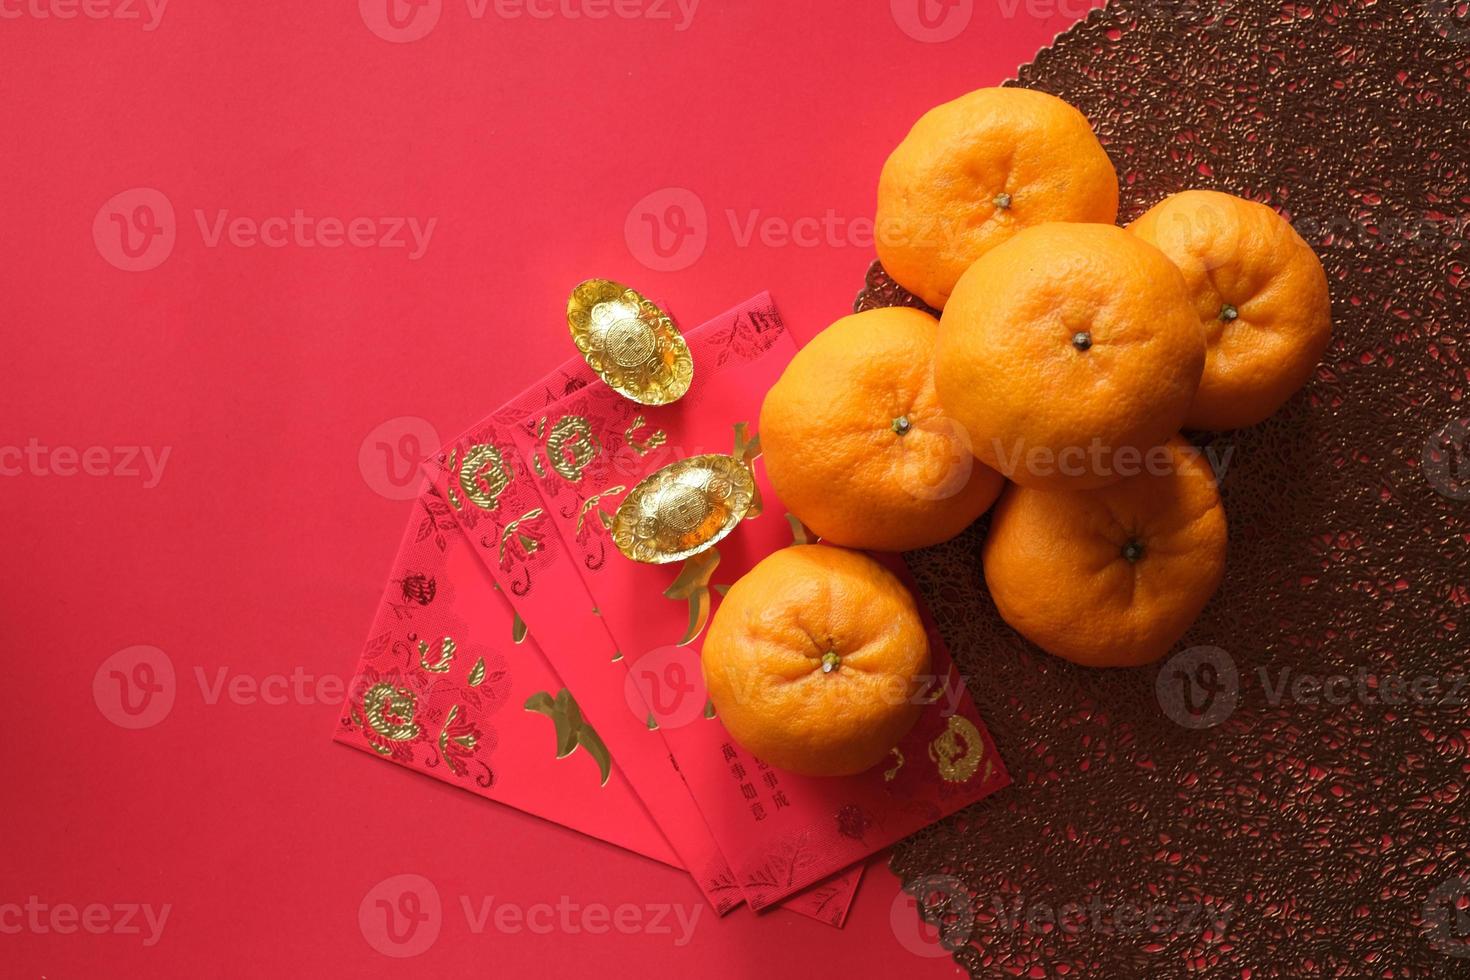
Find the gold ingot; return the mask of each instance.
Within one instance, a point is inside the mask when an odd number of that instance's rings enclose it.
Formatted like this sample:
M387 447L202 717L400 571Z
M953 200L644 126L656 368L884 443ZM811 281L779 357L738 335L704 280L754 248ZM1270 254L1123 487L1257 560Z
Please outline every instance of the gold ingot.
M568 300L567 319L573 340L589 366L612 388L632 401L647 405L664 405L676 401L686 393L692 381L693 361L687 344L669 315L635 289L607 279L588 279L574 288Z
M611 535L618 549L626 556L642 563L661 564L682 560L707 549L728 535L748 513L756 497L756 484L749 468L734 456L706 454L680 460L659 469L637 484L622 502L612 520Z

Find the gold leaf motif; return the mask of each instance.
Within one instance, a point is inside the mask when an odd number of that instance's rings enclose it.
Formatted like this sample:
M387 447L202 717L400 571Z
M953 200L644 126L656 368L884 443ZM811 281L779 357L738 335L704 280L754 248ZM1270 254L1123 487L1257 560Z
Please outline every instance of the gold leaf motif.
M677 645L687 645L700 635L708 621L711 608L710 581L721 560L718 548L711 548L689 558L674 581L663 593L667 599L688 601L690 609L689 624L685 635Z
M482 684L486 676L486 665L483 657L479 657L473 666L467 678L467 682L470 687L477 687Z
M752 437L747 436L748 425L744 422L735 423L735 447L732 455L751 473L751 480L754 488L751 502L743 519L749 520L758 517L763 511L763 502L758 483L754 481L753 461L762 454L759 433Z
M463 501L457 488L451 485L447 487L447 496L450 503L456 510L463 510Z
M513 643L518 644L522 643L525 639L528 633L528 629L527 625L521 617L518 611L513 610L512 635Z
M691 384L694 368L690 349L669 315L633 288L605 279L589 279L575 286L567 302L567 321L573 340L589 366L617 393L646 406L668 404L683 396Z
M624 492L627 488L621 484L606 489L590 496L581 506L576 525L576 532L580 534L586 516L588 512L598 507L602 498ZM612 519L606 512L598 510L598 517L605 528L610 528Z
M894 779L905 764L905 760L901 751L896 746L890 751L896 760L894 765L883 773L885 782L890 782Z
M712 700L708 700L704 709L703 717L708 720L715 719L717 715L715 707Z
M595 459L600 447L587 420L581 416L567 415L557 421L546 440L546 453L553 469L564 478L573 482L580 481L584 469Z
M411 690L404 688L394 688L390 683L379 683L370 688L364 695L363 711L367 724L375 733L391 741L407 741L417 738L420 733L420 726L413 721L416 708L416 698ZM389 717L401 719L395 722Z
M520 524L539 518L544 514L543 509L538 507L507 523L501 535L498 556L499 561L503 564L508 541L512 535L516 535L521 548L528 554L535 552L539 547L539 543L533 538L519 531Z
M547 692L537 692L529 696L524 706L526 710L542 714L551 719L554 725L556 741L556 756L558 760L567 757L580 746L597 762L600 774L600 785L605 786L610 776L611 758L607 747L595 730L585 719L569 691L563 687L554 698Z
M498 505L499 498L510 484L513 474L506 466L499 450L491 444L481 444L469 447L459 468L459 484L466 498L482 510L494 510Z
M461 709L460 704L453 704L447 715L437 741L440 754L451 772L462 776L468 769L458 756L473 754L479 742L479 735L472 725L462 730L460 734L451 736L451 731L460 715ZM451 745L460 748L463 752L451 752Z
M654 430L646 440L640 440L633 434L640 429L646 427L647 423L645 416L639 414L624 431L624 437L627 444L640 456L646 456L656 448L665 444L667 440L667 433L661 429Z
M659 726L652 712L650 711L646 720L646 726L649 731L657 730Z
M932 741L928 751L942 778L950 782L965 782L975 774L984 754L984 742L976 726L962 716L953 715L948 718L947 729Z
M437 661L432 664L428 662L427 656L431 648L425 640L418 640L418 647L420 654L420 665L424 670L435 673L446 673L450 668L456 648L456 643L451 637L445 636L440 642Z

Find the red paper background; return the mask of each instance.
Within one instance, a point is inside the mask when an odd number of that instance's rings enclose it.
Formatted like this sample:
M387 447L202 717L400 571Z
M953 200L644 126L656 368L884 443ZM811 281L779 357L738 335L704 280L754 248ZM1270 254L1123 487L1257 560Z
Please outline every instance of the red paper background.
M847 223L870 216L877 172L889 148L928 105L1008 76L1084 8L1081 0L923 0L958 36L931 44L910 37L919 0L807 3L702 0L684 32L670 20L586 16L597 10L648 10L654 0L535 0L472 18L464 0L444 0L439 22L421 41L391 44L370 32L354 0L233 4L172 0L154 31L142 0L127 4L144 19L92 18L123 0L0 0L0 270L0 425L0 612L8 669L0 837L0 956L4 976L386 975L757 976L952 974L946 959L916 956L918 927L887 870L872 869L843 931L784 914L702 915L687 946L664 934L471 933L458 896L521 904L701 903L682 873L382 764L329 741L337 710L325 692L280 690L272 676L342 677L354 664L410 505L386 498L382 461L359 468L359 448L381 424L393 442L413 415L449 437L564 358L570 348L560 314L569 285L590 274L632 281L694 324L761 288L770 290L799 339L847 311L872 249ZM193 214L288 218L297 208L312 216L438 219L424 257L410 262L404 249L207 246ZM384 957L365 940L357 912L378 882L406 872L432 880L445 902L440 937L414 960ZM113 195L143 186L167 197L179 221L173 252L151 272L121 272L93 242L93 220ZM125 731L100 712L92 681L109 656L140 643L163 649L176 669L173 710L153 727ZM34 896L47 905L172 906L159 943L115 931L40 934L5 910ZM663 214L674 186L690 190L705 210L706 247L687 268L662 273L639 263L641 211ZM124 473L125 451L70 477L15 452L33 440L45 447L150 447L171 452L156 488ZM206 695L222 667L285 701ZM778 236L737 241L753 216Z

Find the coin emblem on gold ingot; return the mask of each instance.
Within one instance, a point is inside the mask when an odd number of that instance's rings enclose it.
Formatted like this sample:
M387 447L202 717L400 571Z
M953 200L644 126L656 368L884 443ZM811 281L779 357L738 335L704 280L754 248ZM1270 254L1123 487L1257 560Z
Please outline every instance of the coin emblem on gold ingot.
M745 463L730 455L706 454L674 462L649 475L630 491L613 518L612 537L622 554L636 561L659 564L681 560L712 546L733 530L750 510L756 492L754 477Z
M693 364L690 349L669 315L635 289L607 279L589 279L576 286L568 299L567 320L573 340L589 366L613 389L639 404L660 405L671 403L684 395L692 382Z

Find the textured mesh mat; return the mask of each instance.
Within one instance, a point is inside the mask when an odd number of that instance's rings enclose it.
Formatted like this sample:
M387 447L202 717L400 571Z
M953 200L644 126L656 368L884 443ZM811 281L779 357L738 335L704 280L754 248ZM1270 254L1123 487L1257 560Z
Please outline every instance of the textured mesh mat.
M1193 651L1150 668L1109 672L1074 667L1028 646L996 616L977 559L986 524L910 559L1016 782L1014 787L901 844L891 861L962 966L976 977L1161 978L1186 977L1470 977L1470 801L1467 796L1470 646L1470 292L1470 14L1455 0L1333 4L1126 0L1094 12L1020 71L1019 84L1055 93L1082 109L1096 127L1123 179L1123 221L1175 190L1204 186L1267 202L1287 215L1322 257L1332 286L1335 340L1310 386L1263 426L1208 438L1226 467L1221 489L1231 524L1229 570L1220 592L1178 649ZM873 266L856 307L918 303Z

